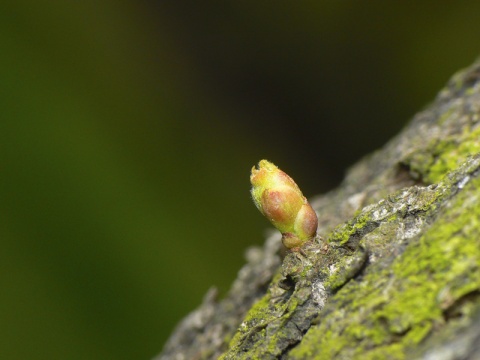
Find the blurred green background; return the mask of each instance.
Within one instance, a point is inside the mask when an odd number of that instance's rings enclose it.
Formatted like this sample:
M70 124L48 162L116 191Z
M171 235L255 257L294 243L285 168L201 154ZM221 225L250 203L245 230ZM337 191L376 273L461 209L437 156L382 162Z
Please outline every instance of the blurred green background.
M204 293L214 284L224 295L244 262L243 253L248 246L262 244L264 230L269 227L249 199L249 170L260 158L270 159L295 178L308 197L328 190L340 182L346 167L392 138L413 114L429 102L454 71L471 63L480 53L480 1L424 2L346 1L327 2L179 1L47 1L4 1L0 7L0 240L0 359L149 359L159 352L177 322L200 303Z

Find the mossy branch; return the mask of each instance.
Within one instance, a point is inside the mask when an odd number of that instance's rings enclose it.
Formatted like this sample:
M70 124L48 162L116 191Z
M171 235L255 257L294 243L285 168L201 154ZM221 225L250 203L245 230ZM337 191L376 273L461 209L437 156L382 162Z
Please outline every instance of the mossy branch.
M208 293L201 306L178 326L158 359L269 359L397 359L414 358L471 359L479 358L480 318L480 61L456 74L428 108L416 115L407 127L383 148L356 164L338 189L314 199L311 203L319 217L318 237L304 244L301 253L290 253L282 260L280 234L269 237L264 247L249 249L246 263L225 299L218 301L213 290Z

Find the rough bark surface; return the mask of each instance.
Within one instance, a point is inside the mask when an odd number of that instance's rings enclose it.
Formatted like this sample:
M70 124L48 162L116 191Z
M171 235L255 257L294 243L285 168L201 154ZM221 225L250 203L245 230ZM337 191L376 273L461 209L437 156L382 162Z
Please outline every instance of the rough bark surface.
M362 160L351 169L338 189L312 200L312 204L319 216L319 237L304 246L305 254L291 253L283 258L279 233L267 238L264 248L253 248L247 251L247 263L241 270L228 295L223 300L217 300L214 289L207 294L202 305L179 324L157 359L334 359L480 359L480 61L454 76L429 107L417 114L406 128L380 150Z

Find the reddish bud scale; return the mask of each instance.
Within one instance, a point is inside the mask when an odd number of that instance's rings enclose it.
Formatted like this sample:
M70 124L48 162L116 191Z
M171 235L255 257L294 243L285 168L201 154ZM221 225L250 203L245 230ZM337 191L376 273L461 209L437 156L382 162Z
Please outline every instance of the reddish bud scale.
M258 165L258 169L253 166L250 178L252 185L251 193L254 201L257 207L282 234L282 241L287 248L295 248L299 247L306 241L310 240L315 236L318 224L318 219L315 212L306 199L293 179L273 164L265 160L261 160Z

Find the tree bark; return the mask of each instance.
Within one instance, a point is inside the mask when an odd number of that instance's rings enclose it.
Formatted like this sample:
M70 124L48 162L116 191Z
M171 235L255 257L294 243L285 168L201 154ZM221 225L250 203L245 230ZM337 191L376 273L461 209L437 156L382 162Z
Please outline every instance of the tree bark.
M252 248L247 251L247 263L240 271L227 296L217 301L215 289L210 290L199 307L179 324L157 359L346 359L480 359L480 60L470 67L454 75L432 104L416 115L407 127L380 150L363 159L350 169L343 183L336 190L311 200L319 218L318 238L304 245L304 253L289 253L284 257L279 234L275 233L267 239L263 248Z

